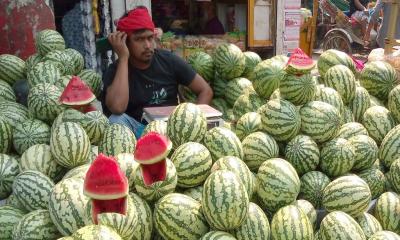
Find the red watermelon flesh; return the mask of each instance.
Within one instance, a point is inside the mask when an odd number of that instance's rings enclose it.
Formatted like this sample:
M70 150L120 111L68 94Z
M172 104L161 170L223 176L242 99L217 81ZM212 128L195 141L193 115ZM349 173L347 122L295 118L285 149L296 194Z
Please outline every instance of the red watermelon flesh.
M91 104L87 104L89 105L70 106L74 109L79 111L83 113L87 113L92 111L96 111L97 110L96 107Z
M300 48L296 48L291 55L287 63L286 71L293 74L304 74L310 71L314 68L315 64L315 63L312 58L311 58L306 54Z
M79 77L75 76L73 76L65 88L59 100L61 103L70 106L81 106L86 105L90 103L96 99L95 95L93 93L90 88Z
M166 161L165 159L156 163L147 165L143 164L140 165L144 183L147 186L151 185L156 182L163 181L165 180L167 173L167 168Z
M103 213L117 213L121 214L126 215L127 211L127 197L122 197L124 198L120 198L111 200L102 200L92 199L92 220L95 224L99 224L98 223L97 215Z

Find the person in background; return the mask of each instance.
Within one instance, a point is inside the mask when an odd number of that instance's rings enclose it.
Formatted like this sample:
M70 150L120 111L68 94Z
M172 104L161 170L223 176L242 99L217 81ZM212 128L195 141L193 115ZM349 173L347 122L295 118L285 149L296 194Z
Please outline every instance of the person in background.
M125 125L131 129L138 139L145 127L146 122L142 120L143 108L155 106L173 106L178 104L178 84L188 86L197 96L197 104L209 104L213 96L212 90L205 80L198 74L182 59L172 53L165 50L155 48L155 27L149 14L145 7L138 7L131 11L117 22L117 31L109 35L108 39L113 49L118 56L118 61L110 65L103 77L104 86L101 101L107 115L111 115L109 119L111 123L116 123Z
M224 28L222 24L218 18L216 11L216 8L215 3L212 2L212 0L197 0L197 2L200 2L200 7L202 10L203 14L205 14L205 26L203 30L202 34L209 35L207 34L212 35L225 34L225 32Z
M361 28L361 34L364 36L366 32L368 21L368 11L367 7L369 2L369 0L350 0L350 16L356 21L360 24Z

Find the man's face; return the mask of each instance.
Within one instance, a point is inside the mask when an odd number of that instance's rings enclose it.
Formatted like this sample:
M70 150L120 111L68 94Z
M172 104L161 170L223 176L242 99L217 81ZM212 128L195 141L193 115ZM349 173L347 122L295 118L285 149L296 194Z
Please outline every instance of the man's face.
M154 32L150 30L144 30L146 31L141 31L134 33L131 34L128 38L128 40L127 45L131 55L133 56L135 60L142 62L149 63L151 60L154 53L155 44L154 37Z

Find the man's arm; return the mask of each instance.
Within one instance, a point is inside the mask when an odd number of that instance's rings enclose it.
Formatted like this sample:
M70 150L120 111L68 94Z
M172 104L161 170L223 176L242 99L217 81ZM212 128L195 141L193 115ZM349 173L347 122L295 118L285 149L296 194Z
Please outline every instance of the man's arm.
M361 4L359 0L354 0L355 5L358 10L359 11L363 11L367 9Z
M114 114L121 114L125 112L127 108L129 100L129 92L128 71L129 51L126 45L126 41L127 35L122 32L111 33L108 39L114 50L117 54L119 58L116 73L113 80L112 84L106 89L106 93L105 100L107 108Z
M194 78L188 86L197 96L197 100L196 103L199 104L209 104L211 101L213 97L213 92L211 88L205 80L198 74L196 74Z

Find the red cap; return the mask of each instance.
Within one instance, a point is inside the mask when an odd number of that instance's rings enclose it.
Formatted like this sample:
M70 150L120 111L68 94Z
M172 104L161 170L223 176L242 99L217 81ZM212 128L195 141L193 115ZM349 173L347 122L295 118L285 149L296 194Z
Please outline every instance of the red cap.
M120 31L126 32L128 34L138 30L147 29L153 31L155 27L151 17L148 12L147 8L137 8L130 11L127 16L120 19L117 24L117 30Z

